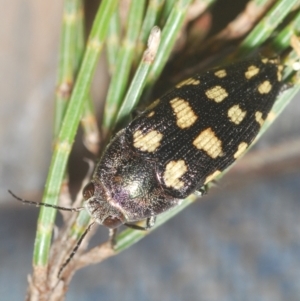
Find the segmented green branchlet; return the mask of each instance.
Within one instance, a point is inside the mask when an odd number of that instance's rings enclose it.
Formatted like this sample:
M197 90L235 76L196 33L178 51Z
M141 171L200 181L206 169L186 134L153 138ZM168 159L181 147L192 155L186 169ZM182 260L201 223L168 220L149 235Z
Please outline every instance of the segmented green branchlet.
M157 24L161 26L165 24L175 3L175 0L165 0L162 12L160 18L159 22L161 23Z
M59 78L61 81L59 87L64 87L71 88L67 95L61 95L69 97L84 54L85 41L84 34L84 11L82 0L72 1L66 0L64 6L61 42L59 68ZM87 148L96 155L99 150L99 132L89 92L84 104L83 115L81 120L81 124L83 129L83 139ZM57 107L61 106L63 107L57 109L59 113L65 111L69 99L65 98L61 103L60 94L58 93ZM62 260L69 255L69 248L64 248L59 254L54 252L52 254L61 256ZM79 216L85 216L89 219L88 213L84 212ZM63 185L67 185L68 177L65 177ZM62 114L57 113L56 118L63 118ZM56 119L56 126L62 126ZM77 236L75 236L75 241L77 240ZM66 231L63 235L67 235ZM73 219L75 220L75 214Z
M289 47L291 39L293 35L300 32L300 10L299 10L290 21L274 38L271 42L270 48L275 52L273 53L279 53L283 50Z
M102 1L96 16L89 38L86 49L72 94L56 141L42 201L49 204L57 204L63 178L66 168L67 162L78 126L82 115L84 104L90 88L92 79L99 55L103 47L104 40L106 35L109 21L118 1L116 0L106 0ZM47 208L41 208L39 216L37 228L38 227L34 250L34 265L39 268L46 267L48 262L50 245L54 220L56 214L55 210Z
M83 7L82 0L73 1L67 0L64 3L64 10L62 26L62 32L60 45L60 55L58 71L58 79L57 83L56 96L54 128L54 138L58 135L65 112L71 95L75 80L84 52L84 40ZM90 151L94 153L98 153L99 138L99 132L90 95L88 96L85 102L82 119L82 125L84 133L84 138L85 144Z
M133 0L131 3L127 19L126 26L126 32L124 38L121 43L121 47L118 52L117 56L116 65L115 71L110 84L106 100L104 109L104 113L102 125L104 134L106 134L111 129L115 122L117 115L119 109L126 90L129 79L129 76L134 56L135 50L135 45L139 32L142 22L143 13L145 8L145 0Z
M82 116L81 120L81 124L83 131L83 139L85 146L89 151L95 155L98 155L99 151L100 139L100 133L95 114L95 111L90 92L89 91L84 103L84 107ZM77 75L84 53L85 47L85 37L84 14L84 8L83 1L81 0L79 11L79 16L76 23L77 31L77 35L75 43L76 48L75 55L76 53L75 60L75 70Z
M147 8L141 29L137 40L134 61L134 65L137 66L141 60L142 58L143 51L145 50L147 42L150 32L154 25L158 25L159 17L161 13L165 0L150 0L148 5Z
M80 18L80 11L79 7L81 1L73 1L68 0L64 1L62 26L60 44L59 64L58 69L58 74L56 94L55 105L54 135L57 138L61 125L68 103L74 83L75 76L76 72L75 60L76 56L76 39L78 34L77 27L78 18Z
M150 70L156 55L160 40L160 30L158 27L154 27L151 32L148 43L148 47L144 52L142 59L136 71L133 79L127 92L119 112L116 120L116 124L124 118L129 115L133 108L137 106L139 100L143 90L147 76Z
M76 41L78 37L78 22L80 22L82 18L82 7L81 0L75 1L65 0L63 8L63 17L61 34L59 60L57 85L56 92L55 107L54 130L54 141L57 139L68 104L74 83L76 74L78 70L78 65L76 61L79 57L76 45ZM39 267L47 262L48 258L44 258L44 251L48 252L48 248L51 238L51 223L48 222L45 214L39 219L36 237L36 247L34 253L33 268L35 276L35 271L41 272ZM42 246L37 242L41 237L47 245ZM65 182L67 178L64 174ZM56 185L61 185L60 183L56 183ZM46 270L43 271L46 275ZM48 229L44 226L47 225ZM45 231L46 228L49 231Z
M244 55L251 52L254 49L262 45L262 43L266 41L271 35L278 26L298 2L298 0L278 0L274 5L262 19L253 29L242 42L237 52L238 56Z
M58 135L66 109L68 105L75 79L83 56L84 48L83 8L82 0L73 1L65 0L63 13L62 32L60 43L60 56L58 70L58 85L56 93L56 111L54 125L55 123L54 134L56 139ZM67 173L65 173L62 187L68 184L68 178ZM41 236L43 234L38 232L37 236ZM42 258L35 260L41 262ZM85 102L85 108L89 105ZM85 115L87 110L83 110ZM34 271L39 267L34 267Z
M121 46L121 27L120 20L119 11L120 10L116 9L112 16L112 17L109 23L108 32L106 42L106 50L107 60L109 68L109 74L112 76L114 73L116 68L116 64L118 56L118 52Z
M191 3L191 0L180 0L175 3L162 30L161 42L158 51L155 61L151 69L147 79L147 86L150 86L157 80L170 56L170 54L174 46L176 39L184 21L184 19L190 3Z

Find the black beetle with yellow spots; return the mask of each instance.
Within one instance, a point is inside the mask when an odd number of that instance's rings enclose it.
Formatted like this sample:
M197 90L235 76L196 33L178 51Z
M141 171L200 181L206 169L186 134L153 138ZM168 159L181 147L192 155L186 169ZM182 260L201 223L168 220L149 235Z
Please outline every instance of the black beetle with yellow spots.
M264 59L257 57L220 68L216 68L194 76L180 83L173 89L158 99L124 129L118 132L107 147L94 173L92 180L84 189L85 206L95 221L110 228L115 228L122 224L140 229L151 228L157 215L177 205L180 200L197 191L213 179L245 152L256 136L272 107L281 86L281 72L283 68L276 59ZM136 221L147 220L146 228L133 225Z

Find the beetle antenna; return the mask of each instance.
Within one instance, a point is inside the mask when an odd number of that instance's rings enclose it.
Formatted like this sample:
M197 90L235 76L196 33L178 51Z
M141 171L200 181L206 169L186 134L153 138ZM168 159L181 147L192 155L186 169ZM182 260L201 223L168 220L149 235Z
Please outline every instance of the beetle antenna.
M61 266L57 276L59 279L62 272L69 263L76 253L83 240L87 234L91 229L92 227L95 223L95 221L91 222L79 239L76 244L69 256L66 260Z
M17 200L23 203L37 206L38 207L44 206L45 207L49 207L61 210L67 211L78 212L84 209L84 207L71 208L69 207L63 207L46 203L40 202L36 202L23 199L15 195L12 191L8 190L9 193Z

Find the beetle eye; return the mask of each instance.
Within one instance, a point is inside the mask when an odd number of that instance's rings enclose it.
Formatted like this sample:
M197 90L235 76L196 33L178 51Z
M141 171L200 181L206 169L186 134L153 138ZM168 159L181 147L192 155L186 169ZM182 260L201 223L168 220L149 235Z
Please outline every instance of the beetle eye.
M85 200L87 200L94 196L94 189L95 191L94 184L91 182L89 183L84 187L83 192L83 196Z
M107 227L111 229L117 228L118 227L122 224L124 223L117 217L111 216L110 216L108 217L104 220L102 224Z

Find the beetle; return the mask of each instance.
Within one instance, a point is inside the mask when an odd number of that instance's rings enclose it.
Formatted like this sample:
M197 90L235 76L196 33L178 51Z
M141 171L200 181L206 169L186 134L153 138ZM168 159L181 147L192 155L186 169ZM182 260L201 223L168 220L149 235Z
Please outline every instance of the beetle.
M206 185L214 179L245 152L257 135L268 115L282 86L282 75L283 67L277 58L263 58L258 56L249 59L212 69L184 80L149 106L126 127L118 132L107 146L95 169L92 179L83 190L84 203L82 207L69 208L24 200L9 191L16 199L25 203L71 211L79 211L86 209L94 221L113 230L123 224L136 229L147 230L155 224L156 216L178 205L181 201L192 193L203 194L206 190ZM142 227L134 223L146 220L146 226Z
M282 72L283 67L276 58L269 59L260 57L256 57L224 66L215 68L189 78L178 84L171 90L155 101L148 107L125 128L118 132L109 143L96 167L91 182L83 189L84 205L94 221L107 227L113 229L123 224L138 229L150 229L154 224L156 216L179 204L185 198L196 191L203 193L205 185L214 179L244 153L256 136L267 117L275 101L281 87ZM135 226L135 223L146 219L146 227Z
M258 134L270 111L282 86L282 66L277 58L266 58L256 57L225 66L217 67L184 80L149 106L126 127L118 132L107 146L95 169L92 179L83 190L84 203L82 207L68 208L45 203L38 203L22 199L9 191L12 196L24 203L76 212L86 209L93 219L79 240L70 255L60 268L58 278L73 257L85 236L96 222L111 229L110 240L113 245L117 227L123 224L137 230L147 230L155 224L156 216L178 205L185 198L193 193L202 194L206 192L206 185L213 180L244 153ZM146 226L140 226L135 223L146 220Z

